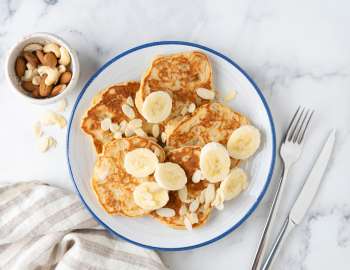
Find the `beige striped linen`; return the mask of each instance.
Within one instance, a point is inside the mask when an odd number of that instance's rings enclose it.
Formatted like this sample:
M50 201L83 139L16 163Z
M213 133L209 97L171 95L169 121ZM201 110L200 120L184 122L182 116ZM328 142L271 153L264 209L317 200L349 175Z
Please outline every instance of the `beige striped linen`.
M35 181L0 186L0 269L24 269L28 270L49 269L56 269L60 270L77 269L115 270L130 269L143 270L147 269L154 270L166 269L158 256L155 252L132 245L109 234L96 222L82 205L78 197L71 192L39 182Z

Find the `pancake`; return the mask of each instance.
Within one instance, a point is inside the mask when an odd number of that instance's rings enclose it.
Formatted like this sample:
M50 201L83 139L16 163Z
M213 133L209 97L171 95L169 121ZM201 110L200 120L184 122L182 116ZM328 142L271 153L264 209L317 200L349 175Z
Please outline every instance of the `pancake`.
M192 183L192 177L195 171L199 169L199 165L200 147L196 146L188 146L172 150L167 153L167 161L173 162L179 164L184 170L186 174L188 180L186 185L188 194L188 199L193 200L199 197L202 191L206 189L209 183L207 180L203 180L198 183ZM186 229L184 221L185 216L180 214L180 208L186 206L188 209L189 203L185 203L181 201L177 191L169 191L169 202L163 208L170 208L175 210L175 216L171 217L163 217L158 215L156 210L151 213L151 214L155 219L173 228L178 229ZM194 228L202 225L206 223L212 210L212 206L204 207L204 203L201 203L198 209L194 212L198 218L198 222L192 225Z
M133 217L146 215L150 212L143 209L136 205L133 199L133 192L136 186L145 181L154 181L153 175L143 179L136 178L127 173L124 168L124 158L127 152L131 151L137 148L147 148L155 152L160 162L163 162L165 158L165 153L161 146L160 146L151 139L134 136L133 137L118 139L114 139L112 142L106 143L103 149L103 153L98 156L94 167L92 181L92 186L98 200L101 205L108 214Z
M245 124L249 123L247 118L242 115L219 103L211 103L205 104L195 110L193 114L185 116L182 120L174 124L169 122L166 126L165 131L167 138L166 144L168 148L178 148L184 146L203 146L210 142L218 142L226 146L226 144L232 132L232 131Z
M197 96L196 89L200 87L210 89L212 88L212 70L207 56L200 52L195 51L191 52L187 52L162 56L160 56L154 59L141 80L140 90L136 94L135 102L136 106L141 113L143 102L148 95L152 92L161 90L167 92L172 98L172 111L166 122L175 118L182 116L183 109L193 103L199 106L207 102L209 102Z
M110 130L104 131L101 127L101 121L107 118L111 119L112 123L118 123L118 124L124 120L129 121L130 119L122 112L122 105L127 103L128 96L134 100L136 92L138 91L140 84L137 82L125 82L127 83L116 84L109 87L99 94L94 97L92 104L82 121L81 126L84 132L91 136L97 153L102 153L103 145L113 140L113 135ZM148 125L136 108L133 108L135 113L135 118L140 118L143 122L143 127L145 130L149 129Z

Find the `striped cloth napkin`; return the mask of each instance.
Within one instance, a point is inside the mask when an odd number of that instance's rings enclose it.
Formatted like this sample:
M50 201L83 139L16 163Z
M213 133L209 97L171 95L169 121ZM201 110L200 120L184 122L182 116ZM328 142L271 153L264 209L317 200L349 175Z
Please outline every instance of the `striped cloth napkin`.
M83 207L78 197L74 194L65 190L38 182L27 182L13 185L0 186L0 269L80 269L112 270L131 269L138 269L142 270L149 269L155 270L166 269L155 252L140 248L113 237L104 230L95 221Z

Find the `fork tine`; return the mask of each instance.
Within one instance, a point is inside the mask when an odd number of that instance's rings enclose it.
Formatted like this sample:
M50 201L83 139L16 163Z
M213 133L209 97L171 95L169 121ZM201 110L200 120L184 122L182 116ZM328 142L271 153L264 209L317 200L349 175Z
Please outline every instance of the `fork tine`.
M306 108L303 108L300 114L299 115L299 116L295 125L289 138L289 141L294 141L295 135L297 131L297 129L299 126L300 121L302 116L303 116L305 109Z
M309 116L305 126L301 134L300 138L298 138L298 142L299 144L302 143L302 142L304 138L304 136L309 125L311 121L311 119L314 113L314 110L312 110L310 116Z
M307 118L308 120L310 109L308 109L307 108L306 113L303 117L300 125L298 128L298 129L294 135L293 139L293 143L296 143L298 140L299 136L302 132L304 125L304 123L306 123Z
M286 133L284 141L285 139L285 141L289 140L290 135L292 134L291 132L292 128L294 125L295 119L297 118L297 114L298 115L301 108L300 105L297 110L293 116L291 121L290 122L289 126Z

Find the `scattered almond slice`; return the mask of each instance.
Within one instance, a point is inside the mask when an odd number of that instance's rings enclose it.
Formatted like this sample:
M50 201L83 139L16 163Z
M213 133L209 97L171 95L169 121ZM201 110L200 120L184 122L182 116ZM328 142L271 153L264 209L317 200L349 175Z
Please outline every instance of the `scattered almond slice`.
M53 137L49 136L45 136L39 140L39 148L40 152L44 153L44 152L48 151L51 147L55 147L57 143L56 144L56 140Z
M195 224L199 222L198 217L198 215L196 213L192 212L190 214L189 212L186 216L191 223L191 224Z
M101 129L104 131L108 131L110 129L111 123L112 123L110 118L106 118L102 120L100 124L101 125Z
M207 208L214 199L215 197L215 188L214 184L209 184L206 189L205 192L205 204Z
M120 129L120 125L119 127L118 123L111 123L109 128L112 133L118 132Z
M203 99L209 100L213 100L215 97L215 92L211 90L205 89L207 88L197 88L196 91L197 95Z
M164 143L166 143L167 136L165 132L162 132L161 135L161 141Z
M189 208L190 212L194 212L198 209L199 205L199 200L195 199L194 202L193 200L189 206Z
M126 101L129 106L134 107L134 103L132 98L130 95L127 99L127 101Z
M234 90L232 90L225 96L224 101L228 101L227 102L232 100L237 96L237 92Z
M188 193L186 185L185 187L179 190L178 191L178 195L181 202L188 203Z
M199 203L202 204L205 202L205 190L203 190L200 194L199 199Z
M158 138L160 132L159 125L156 124L152 126L152 133L153 137Z
M173 217L174 217L176 213L174 212L176 211L170 208L161 208L157 210L156 211L156 212L159 216L168 218Z
M186 106L184 107L183 108L180 113L182 116L186 115L186 114L188 110Z
M136 128L134 131L137 136L143 137L147 137L147 135L145 131L141 128Z
M54 125L56 124L60 126L60 128L64 128L66 125L66 119L61 115L52 111L47 111L43 116L41 119L41 123L43 126Z
M117 131L113 133L113 137L116 139L118 139L122 138L122 133L119 131Z
M128 125L128 128L132 129L141 128L142 126L142 120L138 118L132 120L128 123L127 127Z
M64 112L67 106L67 102L66 99L63 99L57 102L57 106L56 111L59 112Z
M184 219L184 224L187 230L190 231L192 230L192 224L190 220L186 217Z
M126 127L125 132L124 132L126 137L130 137L134 135L135 134L134 130L129 128L130 127Z
M192 182L195 183L199 183L202 178L202 174L200 170L198 169L193 173L192 178Z
M188 112L191 113L193 113L195 111L196 107L197 106L193 103L191 103L188 108Z
M188 211L187 212L187 208L186 205L182 204L179 210L179 215L181 216L185 216Z
M133 109L127 104L123 104L122 106L122 110L123 112L128 118L133 119L135 118L135 113Z
M43 133L42 130L41 125L39 121L37 121L33 126L34 133L36 138L37 138L41 137Z
M53 137L49 136L48 138L49 142L49 148L54 147L56 147L57 143L57 142Z
M123 120L120 124L120 130L123 134L124 133L126 128L128 124L129 123L125 120Z

